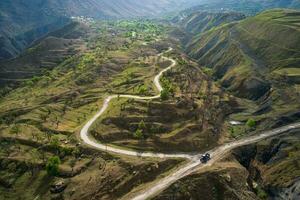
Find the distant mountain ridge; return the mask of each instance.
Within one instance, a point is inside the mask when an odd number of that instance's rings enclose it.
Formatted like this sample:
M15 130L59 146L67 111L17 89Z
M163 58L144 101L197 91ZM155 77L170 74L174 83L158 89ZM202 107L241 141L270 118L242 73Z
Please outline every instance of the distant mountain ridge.
M14 87L18 85L26 80L31 78L35 76L40 76L48 70L51 70L64 60L70 57L79 53L84 46L84 39L88 33L88 27L81 23L76 22L72 22L62 28L48 34L32 43L30 47L25 50L19 55L15 58L7 60L0 61L0 88L9 85Z
M268 9L277 8L290 8L299 9L300 7L300 0L211 0L209 1L200 1L198 6L194 6L186 10L185 12L192 12L201 10L202 11L219 12L230 11L241 12L248 15L254 15L260 12Z
M195 4L198 0L162 0L158 1L148 0L69 0L12 0L0 0L0 59L15 57L18 54L33 41L52 31L60 28L67 24L71 16L85 16L100 19L115 19L122 18L143 17L147 16L154 17L166 12L173 11L177 9L187 8L187 7Z
M245 13L256 13L264 9L277 7L296 8L300 8L300 0L161 0L157 1L153 0L25 0L0 0L0 60L14 57L24 50L30 44L35 40L54 30L61 28L71 21L68 19L72 16L85 16L100 19L114 19L140 17L157 17L162 14L170 12L183 10L191 7L190 11L197 10L218 11L222 10L237 11Z
M198 11L190 14L188 13L183 13L177 17L172 20L173 22L177 24L181 27L186 31L195 35L209 30L214 27L235 21L241 20L245 18L245 15L241 13L233 12L221 13L223 12L215 13L209 12L203 11L205 12Z

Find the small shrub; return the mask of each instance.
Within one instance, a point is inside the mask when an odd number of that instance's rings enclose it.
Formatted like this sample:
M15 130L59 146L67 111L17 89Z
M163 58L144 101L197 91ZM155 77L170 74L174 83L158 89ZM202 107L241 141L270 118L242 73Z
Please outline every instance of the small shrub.
M50 145L54 148L56 149L59 148L59 137L57 136L55 136L51 138Z
M147 93L148 89L145 85L141 86L140 86L138 90L138 93L141 95L143 95Z
M161 95L160 96L162 100L168 100L170 96L170 94L168 90L167 89L163 89L161 92Z
M206 75L211 76L213 75L213 70L212 69L207 67L203 67L202 70Z
M253 119L249 119L246 124L248 127L253 128L256 126L256 121Z
M57 156L52 156L54 157L50 157L47 162L46 166L46 170L48 174L48 175L53 176L57 176L59 173L59 166L61 162L59 157Z
M146 126L144 120L141 120L138 126L139 129L141 130L145 130L146 128Z
M141 129L137 129L134 134L134 137L139 138L137 139L142 139L144 137L143 132Z

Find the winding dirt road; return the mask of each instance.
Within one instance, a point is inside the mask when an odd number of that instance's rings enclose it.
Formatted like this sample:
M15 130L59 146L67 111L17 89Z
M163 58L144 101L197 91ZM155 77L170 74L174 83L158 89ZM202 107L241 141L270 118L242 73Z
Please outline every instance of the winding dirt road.
M111 100L117 98L127 98L147 100L156 99L160 98L160 94L151 97L147 97L131 95L127 95L112 95L107 97L104 101L102 108L85 124L80 133L80 137L86 144L102 151L131 156L142 157L167 158L184 158L190 160L187 164L183 165L181 168L165 177L160 180L153 187L144 189L133 196L129 197L125 196L124 199L142 200L147 199L153 197L157 194L165 189L178 180L194 172L199 169L210 166L217 161L226 156L227 153L231 150L238 147L257 142L264 139L287 132L293 129L300 128L300 123L297 123L275 129L261 133L261 134L249 137L220 146L210 151L209 152L212 158L208 163L204 164L200 163L200 158L201 154L170 154L147 152L140 152L132 150L126 150L117 148L102 144L89 137L88 131L92 125L107 109ZM165 57L163 55L163 58L172 62L170 66L161 71L154 79L154 83L159 93L163 90L163 89L159 81L161 77L164 73L172 68L176 65L176 61L174 59ZM168 48L170 49L164 53L172 51L172 48ZM162 56L162 53L157 55Z
M197 155L192 157L190 162L189 162L181 168L175 172L160 180L156 183L154 187L140 191L133 197L125 197L124 199L140 200L144 200L153 197L167 188L178 180L202 168L210 166L217 161L225 157L229 151L235 148L253 143L257 142L270 137L281 134L300 127L300 123L297 123L285 126L279 128L264 132L258 135L253 136L236 141L226 144L225 144L210 151L207 153L210 153L212 158L208 163L204 164L200 162L200 157L202 154Z
M89 136L88 132L93 123L106 111L109 105L110 101L116 98L128 98L146 100L156 99L160 98L160 94L159 94L155 96L145 97L141 96L129 95L123 94L125 95L112 95L107 97L104 101L102 108L85 124L80 133L80 136L83 141L88 145L103 151L119 154L131 156L144 157L170 158L184 158L191 159L192 157L191 155L187 154L168 154L148 152L141 152L130 150L118 149L120 148L113 147L99 143L91 138ZM176 61L174 59L168 58L163 56L162 58L163 58L172 62L170 66L162 70L154 79L154 83L159 93L163 90L162 86L161 86L159 81L164 72L168 71L176 65ZM165 53L172 51L172 48L169 48ZM157 55L159 56L163 55L162 54L162 53Z

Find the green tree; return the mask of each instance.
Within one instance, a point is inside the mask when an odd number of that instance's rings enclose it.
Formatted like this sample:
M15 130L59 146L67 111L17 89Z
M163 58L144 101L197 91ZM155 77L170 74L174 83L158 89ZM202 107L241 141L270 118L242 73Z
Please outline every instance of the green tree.
M141 129L137 129L134 134L134 138L135 137L139 139L142 139L144 135L143 136L143 131Z
M167 89L163 89L161 92L160 96L162 100L168 100L170 96L170 94L168 90Z
M202 70L206 75L211 76L213 75L213 70L211 68L203 67Z
M148 88L144 85L143 85L139 87L138 92L140 95L143 95L147 93Z
M50 157L47 162L46 166L46 170L48 174L48 175L53 176L57 176L59 172L59 166L61 162L59 157L57 156L52 156L54 157Z
M248 119L247 123L246 124L248 127L253 128L256 126L256 121L253 119Z
M147 129L146 128L146 126L144 120L141 120L138 126L138 129L143 130Z

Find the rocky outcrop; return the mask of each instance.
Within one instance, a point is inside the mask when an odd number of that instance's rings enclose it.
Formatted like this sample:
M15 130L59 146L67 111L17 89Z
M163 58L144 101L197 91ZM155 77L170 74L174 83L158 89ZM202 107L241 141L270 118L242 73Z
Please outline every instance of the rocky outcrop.
M296 156L299 152L298 146L300 134L299 130L291 133L291 136L269 139L266 141L261 142L257 144L239 148L233 151L233 154L238 161L249 171L248 182L252 187L253 190L258 194L263 191L272 199L278 199L282 200L289 199L296 200L299 196L299 173L300 168L299 161Z

